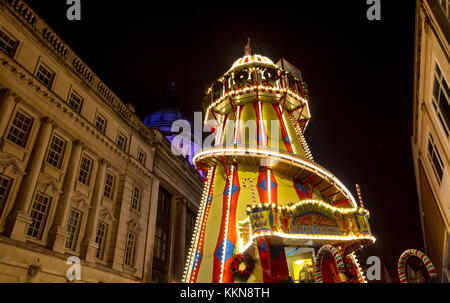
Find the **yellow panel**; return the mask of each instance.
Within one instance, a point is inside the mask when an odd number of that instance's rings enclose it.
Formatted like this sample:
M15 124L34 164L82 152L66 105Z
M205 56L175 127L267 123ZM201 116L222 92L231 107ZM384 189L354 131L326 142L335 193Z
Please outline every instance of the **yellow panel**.
M243 181L247 178L251 178L254 186L255 196L257 203L259 203L259 197L257 191L258 171L254 167L250 167L241 165L237 168L239 169L239 173L240 191L237 209L236 224L240 221L245 220L247 217L246 211L247 205L251 205L253 202L251 184L248 180L246 183L247 188L243 188Z
M294 203L299 201L299 198L295 190L293 182L293 178L277 172L276 171L272 171L276 179L278 186L277 185L278 205L280 206L284 206L290 203Z
M217 166L216 174L214 182L214 187L210 210L205 231L203 253L203 257L198 275L197 282L202 283L208 283L212 282L214 255L215 250L220 231L220 226L222 218L223 194L226 184L226 177L222 166Z
M257 124L256 115L253 106L250 102L243 107L240 117L240 122L239 129L241 141L240 144L250 145L257 146L257 129L256 122ZM249 131L253 128L254 130L253 132Z
M263 118L266 122L265 126L268 134L268 141L269 147L280 149L278 150L288 151L284 143L279 120L276 112L271 103L265 103L263 107ZM272 135L272 128L278 131ZM274 121L274 123L271 122Z

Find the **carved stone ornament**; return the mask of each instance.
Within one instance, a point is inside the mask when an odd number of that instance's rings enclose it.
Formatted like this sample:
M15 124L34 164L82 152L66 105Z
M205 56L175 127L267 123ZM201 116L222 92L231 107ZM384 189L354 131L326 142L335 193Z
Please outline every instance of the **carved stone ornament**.
M142 230L141 226L137 220L133 219L128 222L128 230L132 232L138 233Z
M80 210L85 210L92 207L90 205L87 201L88 201L88 197L84 195L79 193L75 193L72 198L72 201L76 208Z
M62 192L58 184L55 179L47 176L44 176L39 179L37 186L38 191L44 194L49 196L53 196L57 194L61 194Z
M116 221L116 220L114 217L113 213L111 209L104 207L106 208L101 209L99 213L99 219L102 221L110 223Z
M4 155L0 155L0 174L5 175L23 176L27 173L23 170L22 170L16 158L12 156L3 154Z

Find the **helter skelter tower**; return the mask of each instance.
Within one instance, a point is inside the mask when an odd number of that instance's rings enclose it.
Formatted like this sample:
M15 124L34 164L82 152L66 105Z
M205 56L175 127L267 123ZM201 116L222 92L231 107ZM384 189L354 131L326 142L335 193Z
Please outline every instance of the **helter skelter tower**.
M205 125L214 125L215 145L198 152L194 157L195 166L204 171L207 176L190 250L186 264L183 281L190 283L235 283L231 265L235 255L246 253L254 259L255 267L248 282L279 282L284 278L296 276L295 269L289 264L287 254L307 248L312 249L311 258L306 262L312 262L315 282L343 282L347 280L343 260L351 259L357 263L352 253L364 246L372 244L375 240L371 233L368 221L369 213L363 206L359 206L351 193L334 175L314 161L303 135L310 118L308 91L299 70L283 59L276 64L266 57L250 54L250 48L247 44L245 55L236 61L228 71L209 88L204 101ZM306 261L298 259L294 264L300 264Z

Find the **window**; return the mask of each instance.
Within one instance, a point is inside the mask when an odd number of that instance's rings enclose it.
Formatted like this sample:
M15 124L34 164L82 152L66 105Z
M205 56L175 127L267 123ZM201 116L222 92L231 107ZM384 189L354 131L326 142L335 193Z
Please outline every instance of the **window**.
M89 185L90 181L91 174L93 162L93 160L88 157L84 155L83 154L81 161L81 163L79 171L78 181L86 185Z
M161 187L160 186L159 194L158 209L157 216L163 220L168 220L170 215L170 205L172 197L166 190Z
M5 31L0 30L0 50L1 50L5 53L11 57L13 57L17 48L18 44L18 42L10 36L4 32Z
M105 197L109 199L113 199L114 194L115 180L115 176L109 172L107 172L106 175L105 180L104 197Z
M51 198L42 194L37 193L34 200L31 211L30 216L32 222L29 227L27 234L29 236L36 239L41 239L46 222L50 206Z
M146 159L146 153L139 148L138 153L138 161L143 165L145 165Z
M134 266L134 257L136 245L136 234L132 232L128 232L127 236L124 260L124 264L131 267Z
M65 152L66 142L58 136L54 135L52 138L49 149L46 161L47 163L56 168L61 169L63 157Z
M47 87L50 88L51 88L55 75L55 73L48 68L48 67L42 64L40 64L37 70L36 74L36 78Z
M84 100L79 94L72 90L69 97L68 104L72 109L79 113L80 113L83 105Z
M152 283L166 283L167 281L167 272L163 270L161 270L155 266L153 266L152 271Z
M441 183L443 176L444 168L444 164L431 134L430 133L428 144L428 156L430 163L433 168L433 170L438 180L439 184Z
M127 142L127 137L121 133L119 131L117 139L117 144L119 147L120 148L125 151L126 150Z
M169 242L170 220L170 203L172 196L164 189L160 186L159 192L158 205L156 225L155 231L154 258L156 264L164 271L168 269L167 265Z
M438 65L436 64L434 83L433 91L432 104L445 133L449 138L450 132L450 90L448 84L444 78Z
M27 115L19 111L17 111L14 118L9 130L7 137L9 141L23 148L25 148L33 123L33 119Z
M105 223L99 220L98 224L95 242L99 245L98 246L96 257L98 259L103 259L105 249L105 245L108 228L108 224Z
M11 179L4 176L0 175L0 217L2 213L8 197L11 184L12 184L12 180Z
M140 187L135 185L133 190L132 203L132 209L136 210L140 210L140 208L141 192Z
M105 133L107 122L107 120L101 115L97 113L95 120L95 124L94 124L97 129L103 133Z
M160 226L157 226L155 232L154 253L153 257L154 257L156 262L165 263L168 258L168 230L166 230Z
M76 249L78 239L79 229L80 229L82 213L79 211L74 209L70 209L69 217L67 226L68 238L66 242L66 248L75 251Z

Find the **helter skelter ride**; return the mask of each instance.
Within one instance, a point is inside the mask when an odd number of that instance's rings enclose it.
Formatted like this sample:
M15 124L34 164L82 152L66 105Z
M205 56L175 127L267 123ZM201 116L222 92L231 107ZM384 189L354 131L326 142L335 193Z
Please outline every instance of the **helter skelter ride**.
M183 281L188 283L277 282L365 282L353 252L376 241L369 228L369 211L358 205L351 193L333 174L314 161L303 135L310 118L308 91L299 70L282 58L276 65L266 57L250 54L250 48L247 44L245 56L238 59L222 77L214 82L208 91L204 103L205 125L212 126L215 137L214 145L199 152L194 157L195 166L204 171L207 176L190 250L186 264Z

